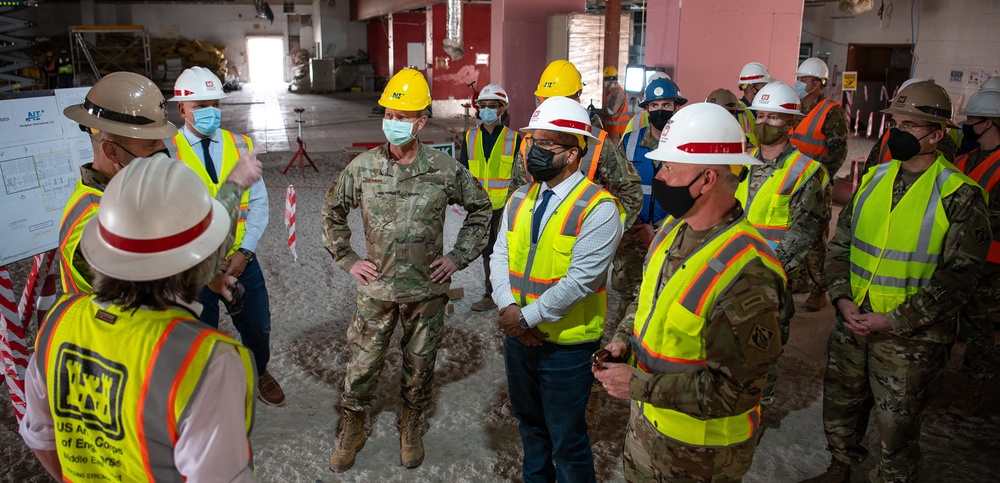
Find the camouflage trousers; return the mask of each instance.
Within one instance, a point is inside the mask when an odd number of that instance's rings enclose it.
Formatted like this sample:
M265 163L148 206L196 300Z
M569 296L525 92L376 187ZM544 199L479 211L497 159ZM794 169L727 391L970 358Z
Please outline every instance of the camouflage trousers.
M948 345L905 339L882 331L865 337L857 336L846 329L839 316L828 345L828 362L824 379L823 404L823 421L829 449L836 460L853 465L866 459L868 453L862 445L873 408L879 433L880 458L869 479L873 481L889 481L894 482L917 481L920 456L919 440L922 413L940 387L943 373L949 356Z
M781 318L779 322L780 334L783 349L786 345L790 336L790 323L795 313L795 307L792 290L789 289L785 291L786 299L782 308ZM778 361L776 360L769 369L768 377L762 394L761 405L766 406L773 404L778 371Z
M401 303L375 299L359 293L355 318L348 329L347 342L351 355L346 371L344 392L341 396L341 406L352 411L366 411L374 404L376 386L385 361L388 345L398 321L402 324L403 335L400 343L402 351L402 369L401 394L405 405L416 410L423 410L431 398L434 368L438 349L443 333L444 313L448 298L444 293L422 301Z
M644 262L649 248L637 242L627 233L622 236L620 243L613 260L611 287L618 292L620 297L620 302L613 320L616 326L624 317L628 308L635 300L637 290L642 280Z
M830 230L830 221L832 217L832 204L826 204L823 214L818 235L804 262L798 275L810 287L809 292L813 294L827 294L828 288L825 266ZM827 199L832 200L832 182L825 188Z
M983 277L973 296L960 312L958 340L966 344L966 349L963 361L962 371L976 379L987 379L992 377L995 370L995 361L994 348L995 342L993 326L991 317L997 309L997 305L1000 301L1000 274L990 273Z
M624 471L627 482L650 482L673 481L696 482L740 482L751 466L757 442L757 437L751 437L746 442L727 447L703 447L686 445L669 438L658 431L642 414L634 400L631 404L631 412L624 443Z

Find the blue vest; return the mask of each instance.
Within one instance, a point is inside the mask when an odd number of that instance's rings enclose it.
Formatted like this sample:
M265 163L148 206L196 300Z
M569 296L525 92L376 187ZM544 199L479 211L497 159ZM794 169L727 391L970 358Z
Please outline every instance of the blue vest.
M651 192L653 180L659 169L658 165L654 166L654 162L646 157L650 149L639 145L649 127L644 127L639 130L626 133L623 139L623 143L626 147L626 155L629 161L632 162L641 179L643 195L643 204L639 217L639 221L649 224L658 225L661 220L666 217L666 212L652 199Z

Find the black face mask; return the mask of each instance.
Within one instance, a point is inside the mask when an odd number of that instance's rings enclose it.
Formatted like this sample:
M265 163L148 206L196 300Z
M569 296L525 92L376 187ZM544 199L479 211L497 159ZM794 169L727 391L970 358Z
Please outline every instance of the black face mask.
M962 128L963 135L963 139L966 139L971 142L977 143L982 134L975 132L974 127L987 121L984 120L976 123L963 123Z
M671 118L675 111L660 109L662 110L650 111L648 114L650 124L657 130L662 131L665 126Z
M568 149L558 153L541 148L537 146L532 146L527 154L526 167L529 174L538 182L547 182L559 175L565 167L565 164L557 167L552 164L553 160L556 155L566 152Z
M919 154L925 154L920 152L920 141L934 131L932 131L918 139L914 135L896 128L891 128L887 142L890 153L894 159L901 161L907 161Z
M704 171L697 176L686 186L670 186L659 180L654 178L651 191L651 195L661 208L674 218L680 218L689 212L693 207L697 199L701 197L700 193L696 198L690 194L690 188L706 172Z

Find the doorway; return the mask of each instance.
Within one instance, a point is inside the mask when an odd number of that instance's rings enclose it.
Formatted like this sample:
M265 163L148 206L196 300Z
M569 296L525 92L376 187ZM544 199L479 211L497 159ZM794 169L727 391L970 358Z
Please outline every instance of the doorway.
M281 86L284 81L284 62L285 54L284 41L283 37L259 36L247 37L249 81L255 87L272 88Z
M846 71L857 71L857 84L859 92L863 92L866 86L869 94L866 102L863 96L855 96L853 108L868 112L872 110L876 112L887 107L891 102L893 95L901 84L909 79L913 60L910 44L883 44L879 45L865 44L849 44L846 64ZM882 86L887 90L882 94Z

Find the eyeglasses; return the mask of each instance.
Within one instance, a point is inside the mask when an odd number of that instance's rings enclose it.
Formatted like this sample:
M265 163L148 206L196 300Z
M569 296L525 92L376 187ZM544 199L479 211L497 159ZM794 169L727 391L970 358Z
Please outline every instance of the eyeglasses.
M928 124L920 125L906 121L898 123L894 120L888 122L888 128L896 128L902 131L907 132L912 134L916 129L923 128L927 128L940 129L940 126L936 124Z
M483 102L477 104L480 109L499 109L504 106L503 105L499 103L495 102Z
M548 151L552 151L556 149L556 147L562 147L567 149L580 147L579 146L562 144L551 141L545 140L539 140L532 137L528 139L528 147L537 146Z

